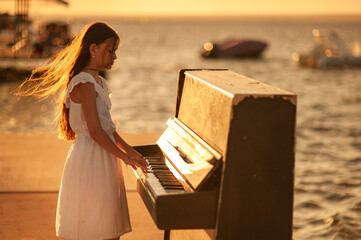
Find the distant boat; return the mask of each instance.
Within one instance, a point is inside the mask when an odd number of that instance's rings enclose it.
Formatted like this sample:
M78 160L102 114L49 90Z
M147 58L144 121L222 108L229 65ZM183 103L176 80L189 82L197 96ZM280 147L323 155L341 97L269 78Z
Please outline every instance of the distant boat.
M216 43L206 42L203 47L202 53L201 53L203 57L208 58L241 58L256 57L260 57L262 53L267 46L266 42L248 39L231 39L220 43Z
M339 68L346 67L361 67L361 43L355 43L352 51L351 52L339 37L336 32L332 31L320 31L315 28L312 32L316 40L316 43L314 47L309 53L305 54L294 53L292 57L295 62L300 66L304 67L323 68L330 68L335 67Z
M48 22L43 25L37 36L38 37L37 41L33 42L32 49L32 53L31 57L47 58L52 56L62 50L66 45L70 43L71 39L69 35L69 24L65 22L59 21L51 21L53 22Z

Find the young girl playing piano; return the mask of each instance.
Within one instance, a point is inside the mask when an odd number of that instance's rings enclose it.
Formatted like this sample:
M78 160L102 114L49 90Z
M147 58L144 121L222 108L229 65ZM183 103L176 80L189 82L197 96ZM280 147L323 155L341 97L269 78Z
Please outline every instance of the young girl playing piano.
M128 164L146 171L147 165L143 157L124 141L118 134L110 115L111 102L109 96L111 92L107 83L98 73L111 68L116 58L116 52L120 40L116 32L106 24L98 22L86 26L81 32L66 48L50 60L49 64L34 70L30 78L25 81L17 91L17 95L29 95L44 98L56 93L60 92L59 103L59 137L66 140L74 140L67 157L60 187L56 217L56 236L66 239L101 240L106 239L116 239L131 230L122 172L119 158ZM22 90L25 84L29 86L26 90Z

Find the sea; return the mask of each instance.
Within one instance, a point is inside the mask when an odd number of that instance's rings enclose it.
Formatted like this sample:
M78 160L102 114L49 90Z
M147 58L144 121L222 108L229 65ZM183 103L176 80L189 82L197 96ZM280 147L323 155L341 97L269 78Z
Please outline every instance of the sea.
M312 34L313 29L335 31L351 52L355 42L361 42L361 21L347 21L318 19L217 19L189 18L168 19L134 18L128 19L110 18L106 21L121 35L121 44L117 52L118 57L113 69L105 74L112 91L112 116L119 132L163 132L166 128L165 122L174 116L178 75L179 69L227 69L256 80L297 94L297 130L293 230L293 240L342 239L361 239L361 69L344 67L335 69L300 68L292 60L293 53L308 53L314 46L315 40ZM0 134L11 133L56 132L53 121L55 115L53 99L49 98L41 102L37 102L29 98L18 98L9 93L23 80L0 82ZM268 45L261 58L253 59L203 59L200 53L205 42L220 42L231 38L244 38L265 41ZM74 19L70 26L71 32L75 33L88 23L100 19Z

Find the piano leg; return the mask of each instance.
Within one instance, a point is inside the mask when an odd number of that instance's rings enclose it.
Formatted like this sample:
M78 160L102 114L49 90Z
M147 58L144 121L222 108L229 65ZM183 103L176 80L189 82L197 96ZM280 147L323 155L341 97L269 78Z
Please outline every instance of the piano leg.
M164 240L170 240L170 230L164 230Z

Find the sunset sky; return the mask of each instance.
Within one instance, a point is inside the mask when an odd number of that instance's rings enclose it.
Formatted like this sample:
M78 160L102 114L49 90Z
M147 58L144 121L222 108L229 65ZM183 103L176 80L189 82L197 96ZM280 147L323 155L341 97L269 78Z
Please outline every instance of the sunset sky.
M99 0L95 1L83 0L68 0L70 6L66 7L55 4L46 4L46 1L31 1L31 15L35 15L39 14L44 15L51 14L68 15L100 15L115 16L144 15L148 16L157 15L264 15L282 15L319 14L323 15L328 14L345 15L350 14L355 15L361 15L361 0L270 0L254 0L250 1L234 0L172 0ZM4 11L13 12L14 6L14 1L8 0L0 0L1 4L0 11Z

